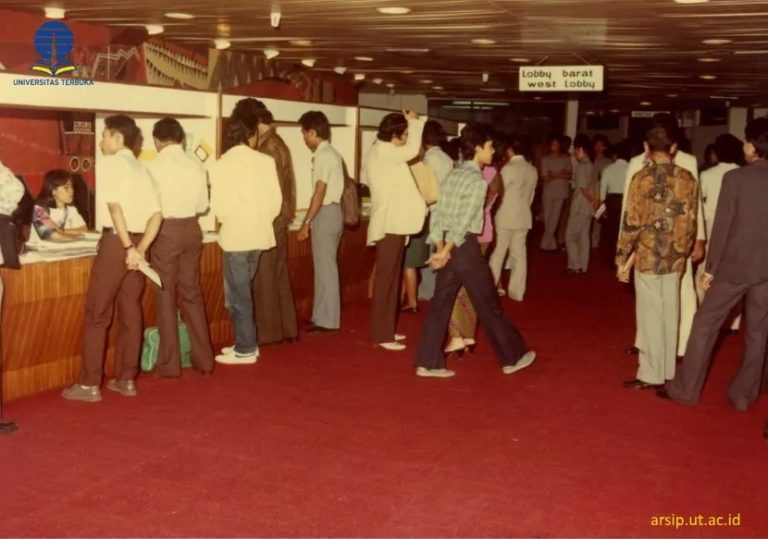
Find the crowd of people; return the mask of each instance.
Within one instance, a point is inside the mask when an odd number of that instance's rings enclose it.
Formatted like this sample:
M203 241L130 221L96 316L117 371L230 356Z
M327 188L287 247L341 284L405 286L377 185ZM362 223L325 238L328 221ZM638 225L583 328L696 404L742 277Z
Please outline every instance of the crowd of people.
M637 305L637 339L627 352L639 355L637 376L623 384L630 389L656 389L660 397L690 404L697 404L715 340L724 322L731 331L740 328L740 301L744 298L747 340L741 368L728 393L734 407L743 411L758 398L768 336L768 248L763 233L768 218L759 205L768 186L768 119L756 119L747 126L745 144L732 135L721 135L707 151L708 161L700 177L695 157L680 150L680 130L672 115L656 115L644 139L644 150L627 139L614 145L603 135L574 137L550 136L546 154L534 165L530 140L523 136L506 136L483 124L469 124L450 142L441 124L408 111L385 115L361 172L372 202L366 242L377 251L371 290L370 343L389 351L404 351L406 337L396 332L399 313L418 313L418 299L430 301L414 360L416 376L446 378L455 375L446 362L474 346L478 321L483 325L503 373L511 374L532 364L536 356L502 309L501 298L524 301L527 276L527 237L537 216L532 207L541 183L540 214L544 229L539 248L544 254L566 249L568 276L587 273L592 251L600 245L623 283L633 278ZM154 376L179 377L181 369L176 307L190 334L192 367L204 374L211 373L215 364L253 364L260 355L259 344L295 342L300 333L287 266L287 234L296 214L296 186L290 150L274 128L272 114L259 100L249 98L238 102L227 124L225 152L207 171L184 150L184 130L175 118L158 120L152 133L159 156L143 165L134 152L141 134L133 119L122 114L106 118L100 146L104 157L98 161L97 231L103 232L89 282L85 311L82 365L78 382L62 392L63 398L99 402L107 335L116 308L117 339L114 377L106 388L133 397L142 340L142 269L151 262L163 284L155 287L160 345ZM314 272L314 299L309 334L330 334L342 327L337 255L344 224L340 203L346 176L343 160L331 143L331 127L323 112L311 111L298 118L305 144L312 151L311 174L313 193L297 239L311 241ZM216 218L222 252L225 299L235 333L234 343L214 354L200 284L202 234L197 217L209 210ZM65 242L78 239L88 228L73 203L72 176L64 170L48 171L33 212L34 233L42 240ZM11 214L25 188L4 168L0 218ZM431 181L415 181L418 166L427 170ZM502 284L503 268L510 269L507 287Z

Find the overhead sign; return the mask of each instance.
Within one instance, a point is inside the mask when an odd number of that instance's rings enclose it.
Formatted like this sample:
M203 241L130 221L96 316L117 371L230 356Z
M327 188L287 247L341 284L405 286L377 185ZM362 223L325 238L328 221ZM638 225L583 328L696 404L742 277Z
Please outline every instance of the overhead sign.
M604 66L582 65L575 66L536 66L520 67L519 74L519 91L524 92L598 92L603 91L604 85Z
M643 110L639 111L631 111L631 118L653 118L655 115L663 113L670 113L670 111L660 111Z

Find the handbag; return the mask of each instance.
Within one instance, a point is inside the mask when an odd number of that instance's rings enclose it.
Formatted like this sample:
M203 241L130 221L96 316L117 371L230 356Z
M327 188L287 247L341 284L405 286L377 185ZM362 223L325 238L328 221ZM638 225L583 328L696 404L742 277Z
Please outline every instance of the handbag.
M144 330L141 358L141 370L146 372L153 370L157 362L159 351L160 338L158 327L149 327ZM187 327L181 319L180 313L177 310L177 320L181 360L181 367L186 368L191 367L191 361L190 357L191 351L191 343Z
M358 185L356 181L350 178L345 175L344 184L341 199L340 201L344 225L350 226L354 226L359 223L361 211L360 202L357 189Z
M437 201L439 190L439 184L435 170L433 168L422 161L420 161L410 166L410 169L417 187L427 205L433 204Z

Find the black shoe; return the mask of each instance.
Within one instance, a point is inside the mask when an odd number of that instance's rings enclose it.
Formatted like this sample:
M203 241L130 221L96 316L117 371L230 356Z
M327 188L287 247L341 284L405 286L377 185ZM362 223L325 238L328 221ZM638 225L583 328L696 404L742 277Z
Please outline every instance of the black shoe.
M401 307L400 312L412 314L418 314L419 310L418 306L414 307Z
M653 389L663 389L663 384L650 384L636 379L623 382L622 385L625 388L636 390Z
M639 355L639 350L636 346L632 346L630 347L625 349L625 354L630 356L635 355Z
M672 401L674 401L674 399L670 396L666 390L667 389L661 389L656 391L656 396L661 399Z
M319 335L331 333L339 331L336 329L327 328L320 326L314 325L308 329L307 333L311 335Z

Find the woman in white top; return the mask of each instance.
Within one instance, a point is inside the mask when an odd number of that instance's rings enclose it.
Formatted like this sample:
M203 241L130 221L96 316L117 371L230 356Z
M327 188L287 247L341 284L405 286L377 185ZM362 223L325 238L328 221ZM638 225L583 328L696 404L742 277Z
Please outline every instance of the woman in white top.
M33 219L33 227L35 232L40 239L54 242L71 242L82 238L83 233L87 231L87 225L75 206L73 205L74 191L71 174L67 171L62 169L57 169L46 172L43 179L43 184L34 208Z

